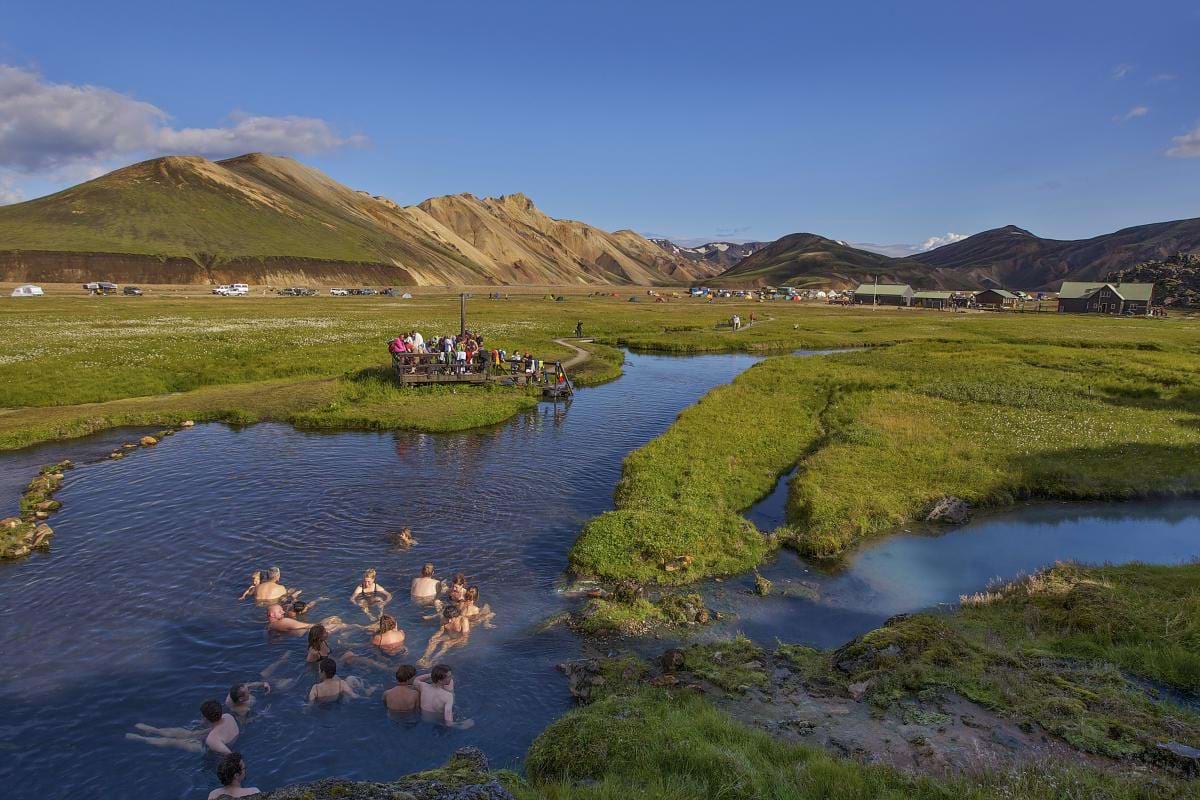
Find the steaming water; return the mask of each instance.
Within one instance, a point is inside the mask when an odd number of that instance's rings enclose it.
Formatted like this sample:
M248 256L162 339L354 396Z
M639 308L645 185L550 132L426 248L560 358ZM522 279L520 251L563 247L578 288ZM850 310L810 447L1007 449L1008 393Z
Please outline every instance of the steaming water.
M261 671L285 656L274 678L296 678L294 687L261 697L236 746L249 763L249 782L265 789L331 775L381 781L440 764L459 746L480 745L497 765L516 766L535 735L571 705L555 663L581 655L581 642L561 626L539 631L539 623L570 606L558 590L567 552L584 521L610 507L623 456L663 431L680 411L757 360L740 354L686 358L630 355L623 379L579 394L571 408L549 405L487 430L450 435L300 432L282 425L198 426L123 459L83 465L66 474L52 552L0 566L0 751L0 783L9 797L199 797L215 785L209 757L126 741L137 721L165 727L194 724L200 700L222 697L232 682L258 679ZM764 572L790 593L750 599L743 578L709 586L714 604L739 615L731 625L761 638L836 645L894 613L947 601L1001 577L1063 558L1176 561L1200 552L1200 506L1181 504L1170 518L1153 508L1078 513L1054 508L1021 511L938 538L896 536L865 549L834 574L784 554ZM406 585L426 560L444 574L463 570L498 614L498 628L473 632L469 645L446 658L456 671L458 713L476 721L468 731L387 718L376 697L310 711L302 701L313 678L303 662L304 639L268 636L261 607L236 600L252 569L281 565L285 584L321 600L312 618L336 614L353 623L367 620L347 599L363 569L372 565L397 599L388 607L419 651L434 628L407 599ZM21 488L38 466L65 457L99 456L137 432L125 431L0 456L0 502L14 511ZM394 550L386 534L408 525L421 543L409 552ZM387 672L346 669L374 684L391 685ZM367 633L353 631L344 643L365 652Z

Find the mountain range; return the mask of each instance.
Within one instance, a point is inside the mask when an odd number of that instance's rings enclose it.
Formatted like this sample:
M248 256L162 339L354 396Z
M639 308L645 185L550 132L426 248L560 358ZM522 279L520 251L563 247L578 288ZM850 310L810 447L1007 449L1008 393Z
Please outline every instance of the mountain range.
M722 267L671 254L632 231L607 232L581 222L551 219L522 194L480 199L468 194L434 198L415 206L402 206L386 198L356 191L293 159L256 153L214 162L200 157L170 156L138 163L43 198L0 208L0 279L11 281L76 281L103 279L123 282L288 284L306 282L413 285L594 284L678 285L709 277Z
M1175 253L1200 252L1200 218L1136 226L1084 240L1047 240L1013 225L985 231L935 249L895 259L814 234L802 233L788 235L749 256L709 282L719 285L827 286L846 288L874 280L905 283L922 288L963 289L971 288L1056 289L1063 280L1103 280L1107 274L1146 261L1165 258Z
M432 198L412 207L350 188L290 158L254 153L219 161L190 156L170 156L137 163L48 196L0 208L0 280L58 282L101 280L146 283L207 283L397 285L685 285L701 282L727 286L785 285L844 288L875 280L908 283L919 288L966 288L1053 289L1063 280L1096 280L1139 263L1200 250L1200 218L1142 225L1083 240L1049 240L1012 225L982 232L931 250L893 257L811 233L794 233L773 242L715 242L689 247L664 239L648 239L630 230L608 232L582 222L550 218L522 193L484 199L466 193Z

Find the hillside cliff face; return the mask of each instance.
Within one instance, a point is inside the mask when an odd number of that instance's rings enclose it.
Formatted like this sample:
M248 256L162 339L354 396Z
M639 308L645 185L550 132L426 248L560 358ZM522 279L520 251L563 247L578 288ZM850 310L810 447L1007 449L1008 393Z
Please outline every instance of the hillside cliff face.
M165 283L335 281L348 284L445 285L533 284L686 283L708 273L684 259L673 257L630 230L609 233L580 222L551 219L523 195L479 199L466 195L435 198L412 208L351 189L290 158L251 154L216 162L197 157L165 157L135 164L47 197L0 208L0 279L11 281L107 280Z

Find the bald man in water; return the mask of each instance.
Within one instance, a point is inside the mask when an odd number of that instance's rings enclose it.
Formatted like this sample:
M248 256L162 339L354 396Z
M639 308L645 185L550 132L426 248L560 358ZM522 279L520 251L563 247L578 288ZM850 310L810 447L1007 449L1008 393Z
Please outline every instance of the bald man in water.
M278 604L273 604L268 608L267 621L267 627L269 631L288 633L306 631L313 627L313 623L304 622L287 616L282 606Z

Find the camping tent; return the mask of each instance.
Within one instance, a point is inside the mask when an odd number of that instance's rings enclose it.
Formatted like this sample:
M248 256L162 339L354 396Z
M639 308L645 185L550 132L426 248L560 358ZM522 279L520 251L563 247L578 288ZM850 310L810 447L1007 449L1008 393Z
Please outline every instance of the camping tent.
M11 293L11 297L19 297L40 296L44 295L44 290L39 286L30 284L26 284L14 288Z

